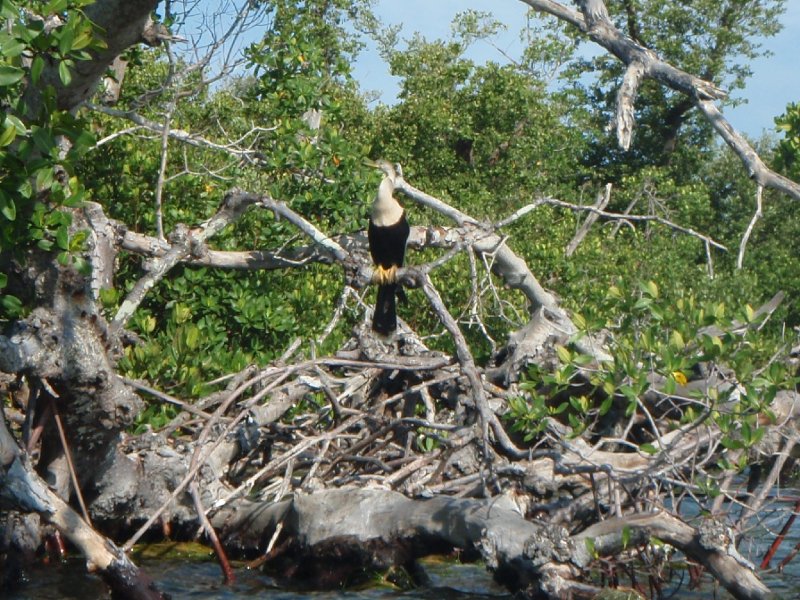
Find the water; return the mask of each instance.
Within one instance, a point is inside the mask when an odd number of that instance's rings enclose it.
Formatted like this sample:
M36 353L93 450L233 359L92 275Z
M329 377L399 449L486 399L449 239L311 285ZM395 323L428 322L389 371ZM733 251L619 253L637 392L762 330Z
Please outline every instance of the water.
M146 560L141 564L156 581L162 591L169 593L176 600L241 600L247 598L267 598L271 600L491 600L510 597L505 590L495 584L482 566L425 561L425 567L432 581L432 587L407 591L382 588L355 591L295 592L278 588L273 579L259 572L240 569L236 571L237 582L230 587L222 583L219 568L215 562L165 561ZM5 597L10 600L106 600L110 597L103 584L97 577L87 574L82 560L75 558L58 565L40 565L28 573L29 584ZM765 583L782 599L800 598L800 563L792 563L784 574L765 574ZM729 595L709 582L698 590L688 590L688 575L682 587L674 595L664 594L674 600L729 599Z
M206 600L241 600L247 598L267 598L271 600L488 600L508 597L506 591L495 584L482 566L476 564L464 565L449 563L426 562L426 569L432 581L432 587L403 592L388 588L375 588L357 591L297 592L279 589L274 580L258 571L236 569L236 583L230 586L223 584L219 567L216 563L167 560L159 561L151 559L139 562L162 590L177 600L201 599ZM86 573L83 560L76 558L57 565L40 565L28 572L28 584L4 597L10 600L106 600L110 597L99 578Z
M149 558L137 561L156 582L160 589L178 600L242 600L246 598L267 598L271 600L490 600L509 597L506 591L494 583L486 570L480 564L461 564L433 559L424 560L424 567L431 580L431 587L404 591L383 587L355 591L299 592L281 589L272 578L256 570L236 569L236 583L231 586L223 585L219 566L213 561L182 560ZM86 573L84 561L77 557L60 564L35 566L27 574L28 583L24 587L4 596L9 600L106 600L110 597L99 578ZM744 537L740 546L742 554L756 563L760 561L786 518L786 505L779 511L765 513L759 527ZM761 574L763 580L777 596L785 600L800 598L800 555L782 573L768 572ZM688 575L684 571L682 584L678 590L680 575L674 576L664 595L673 600L705 600L711 598L726 600L731 597L706 577L700 590L688 590ZM788 534L772 563L773 568L800 542L800 519Z

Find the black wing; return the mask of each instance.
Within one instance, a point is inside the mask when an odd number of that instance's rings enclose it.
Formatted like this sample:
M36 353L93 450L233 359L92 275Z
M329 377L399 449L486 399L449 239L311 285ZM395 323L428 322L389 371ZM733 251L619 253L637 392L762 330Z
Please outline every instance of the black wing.
M386 227L375 226L370 218L368 234L370 253L375 264L387 268L394 266L400 267L403 265L406 246L410 231L410 227L404 213L396 224Z

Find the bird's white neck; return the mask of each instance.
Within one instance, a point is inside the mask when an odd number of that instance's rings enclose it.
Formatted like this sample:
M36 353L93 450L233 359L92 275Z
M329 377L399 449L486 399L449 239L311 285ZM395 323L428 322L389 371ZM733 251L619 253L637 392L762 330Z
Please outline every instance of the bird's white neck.
M403 214L403 208L393 196L394 184L391 178L387 176L382 180L372 206L371 220L377 227L384 227L396 224L401 218Z

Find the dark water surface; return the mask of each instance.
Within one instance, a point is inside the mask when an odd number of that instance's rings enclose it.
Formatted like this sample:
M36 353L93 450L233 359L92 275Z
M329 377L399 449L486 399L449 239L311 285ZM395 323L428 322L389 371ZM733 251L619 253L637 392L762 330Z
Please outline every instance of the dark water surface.
M379 588L356 591L312 592L294 592L279 589L271 578L256 571L236 570L237 580L233 586L222 585L218 565L214 562L166 561L145 560L141 564L157 582L161 590L167 592L176 600L204 599L215 600L239 600L247 598L266 598L270 600L488 600L510 597L502 588L496 586L481 565L427 562L425 567L432 581L432 587L407 591ZM102 582L94 576L86 574L83 560L73 559L59 565L38 567L27 574L29 583L22 588L3 597L9 600L106 600L109 596ZM765 583L783 600L800 599L800 563L791 563L784 574L770 573L764 575ZM711 598L724 600L731 597L725 592L709 583L699 590L689 590L686 583L679 589L665 590L665 597L674 600L697 600ZM796 538L782 554L795 545Z
M482 566L474 564L463 565L450 563L426 562L426 570L432 581L432 587L403 592L387 588L376 588L358 591L310 592L294 592L278 589L273 579L256 571L241 569L236 570L237 581L233 586L222 585L220 570L216 562L164 561L145 560L139 562L156 581L160 589L178 600L186 599L237 600L248 598L266 598L273 600L482 600L508 597L506 591L495 584ZM28 573L28 582L23 588L3 597L12 600L98 600L110 597L99 578L86 574L83 561L78 558L53 566L39 566Z
M241 600L247 598L265 598L271 600L484 600L509 597L504 589L495 584L486 570L480 564L461 564L433 559L425 560L424 567L431 580L431 587L406 591L384 588L327 592L297 592L280 589L272 578L260 572L240 568L236 570L237 582L231 586L223 585L219 566L214 561L204 561L148 558L137 561L156 581L161 590L168 593L175 599ZM28 583L21 588L2 597L11 600L96 600L109 598L106 588L98 578L86 573L84 561L77 557L60 564L36 566L27 573ZM782 510L763 514L759 527L747 533L740 544L741 554L758 564L787 518L787 506L779 501L771 506ZM780 600L800 600L800 554L782 573L770 572L760 573L764 581ZM664 597L673 600L730 599L729 595L706 578L704 587L698 590L688 590L688 576L684 572L682 586L679 575L673 576L671 587L664 590ZM774 568L800 541L800 519L788 533L772 564Z

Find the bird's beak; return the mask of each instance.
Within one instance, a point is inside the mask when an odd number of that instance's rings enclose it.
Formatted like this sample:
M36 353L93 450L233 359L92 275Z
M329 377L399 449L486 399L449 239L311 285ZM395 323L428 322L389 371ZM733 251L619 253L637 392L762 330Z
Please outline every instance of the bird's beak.
M378 163L369 159L365 159L362 161L362 165L374 168L378 168L379 167Z

